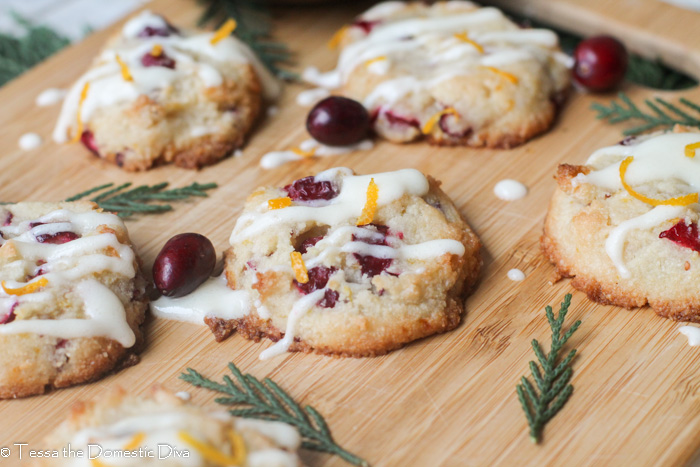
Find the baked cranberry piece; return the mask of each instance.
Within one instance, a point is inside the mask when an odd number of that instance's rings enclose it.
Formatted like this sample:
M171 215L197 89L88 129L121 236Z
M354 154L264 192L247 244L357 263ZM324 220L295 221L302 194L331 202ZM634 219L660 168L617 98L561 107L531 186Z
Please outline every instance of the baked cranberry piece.
M163 19L165 23L165 27L161 27L147 26L138 34L138 37L142 38L158 36L159 37L167 37L179 34L179 30L168 22Z
M8 211L3 222L3 226L7 226L11 225L13 219L13 215L12 213Z
M45 234L37 235L36 239L39 243L58 244L62 244L81 238L78 234L68 231L58 232L54 234Z
M314 176L310 176L295 181L291 184L283 187L293 201L330 200L338 196L339 192L332 182L328 181L316 181Z
M306 295L317 290L323 289L326 286L330 276L336 271L336 268L330 268L323 266L319 266L309 269L308 271L309 282L301 284L294 279L294 283L299 292ZM339 295L337 291L330 290L326 290L322 299L316 304L319 306L325 308L330 308L334 307L338 299Z
M302 242L297 251L303 254L307 252L308 248L310 248L320 241L323 237L324 236L315 236L317 237L312 237L308 238Z
M141 62L144 67L163 67L171 69L174 69L176 64L175 60L168 56L163 51L158 55L154 55L151 51L142 56Z
M95 139L93 133L89 130L85 130L81 135L81 141L84 146L95 155L99 157L99 153Z
M373 277L383 272L391 266L393 259L389 258L379 258L372 256L364 256L357 253L352 254L360 264L363 275ZM387 237L389 234L389 227L384 225L371 224L362 228L369 230L375 230L382 235L381 239L375 236L361 237L354 235L352 237L353 241L359 241L367 244L388 246ZM371 225L375 229L369 229Z
M669 229L659 234L659 238L665 238L675 243L680 246L700 252L700 238L698 234L698 226L695 222L688 224L683 219Z
M13 321L16 317L14 311L19 302L15 302L12 306L10 311L4 317L0 318L0 324L7 324Z
M365 34L369 34L373 29L376 26L382 22L379 20L372 20L374 21L358 19L351 25L362 29Z
M420 128L420 123L417 119L410 117L402 116L397 114L390 110L383 113L387 121L392 125L400 125L411 126L416 128Z

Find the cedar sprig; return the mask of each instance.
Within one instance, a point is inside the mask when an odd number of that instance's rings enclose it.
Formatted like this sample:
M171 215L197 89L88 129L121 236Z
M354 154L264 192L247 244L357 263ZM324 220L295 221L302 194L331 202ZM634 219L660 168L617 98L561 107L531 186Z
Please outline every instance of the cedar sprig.
M287 393L270 378L266 378L261 381L249 374L244 374L231 362L227 366L237 381L235 381L228 375L223 375L223 384L210 380L191 368L180 375L181 379L195 386L221 393L226 395L215 399L218 404L237 407L229 410L233 416L283 422L296 427L302 437L302 448L324 452L336 455L356 466L369 466L367 462L342 448L333 440L329 427L319 412L309 405L302 407Z
M298 75L281 67L280 64L290 62L292 57L291 53L286 45L270 40L272 20L266 6L266 1L251 2L244 0L198 0L201 4L205 5L205 9L199 19L199 26L212 22L217 27L224 23L227 19L232 18L236 20L237 24L234 34L251 47L264 65L274 74L282 79L293 80L298 79Z
M680 98L679 104L673 104L664 99L658 97L653 100L648 99L643 102L651 110L641 110L625 93L620 92L618 96L619 100L611 100L609 106L599 103L593 103L591 108L597 112L596 119L607 119L609 123L617 123L632 120L642 120L644 123L623 131L625 135L638 134L658 127L669 128L676 124L689 126L700 127L700 105L685 98Z
M100 207L107 211L114 212L124 219L138 213L148 214L165 212L173 209L171 205L162 203L148 204L154 201L173 201L184 200L194 197L208 197L206 191L217 187L216 183L201 184L195 183L184 187L166 190L168 183L164 182L153 186L143 185L127 190L133 183L127 183L114 187L113 183L104 184L90 189L70 197L65 201L76 201L97 193L89 200L96 203Z
M20 37L15 37L11 35L0 33L0 86L26 71L69 44L70 40L50 28L35 25L20 15L13 13L13 18L24 30L24 35Z
M580 325L581 321L577 321L562 335L562 326L571 302L572 295L567 293L556 318L550 306L546 306L546 314L552 333L551 338L552 342L549 354L545 354L538 341L534 338L531 344L539 363L540 367L533 361L529 362L530 370L537 389L525 376L521 377L521 383L517 385L516 390L530 429L530 438L533 443L539 443L545 426L564 406L573 392L573 387L570 383L572 372L570 365L576 353L576 349L572 349L560 362L559 359L561 349Z

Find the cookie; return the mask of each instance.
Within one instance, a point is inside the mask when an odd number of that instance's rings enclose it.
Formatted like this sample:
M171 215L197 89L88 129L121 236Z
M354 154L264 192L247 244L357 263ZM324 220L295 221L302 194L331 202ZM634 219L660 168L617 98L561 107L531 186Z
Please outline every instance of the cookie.
M56 142L81 142L95 155L130 171L146 170L156 165L171 163L184 168L197 168L217 162L242 144L260 112L262 93L272 99L279 91L279 85L246 45L234 37L216 33L190 33L174 27L164 18L145 10L127 22L117 36L109 42L88 71L78 79L67 95L53 135Z
M223 410L211 412L186 402L161 388L155 387L147 397L128 395L122 390L117 390L97 401L76 403L67 419L46 438L46 451L57 450L59 457L38 463L45 466L107 465L138 466L177 466L218 467L222 465L232 465L256 467L279 466L302 466L297 454L301 439L296 429L286 423L234 418ZM69 445L73 451L82 451L85 457L80 459L61 456L61 450Z
M472 2L458 1L429 3L392 1L378 4L358 17L355 22L341 30L334 40L342 46L336 70L320 75L316 69L307 69L303 76L309 82L334 89L339 93L363 103L372 116L374 131L388 140L399 143L408 142L424 137L434 144L497 147L509 148L521 144L550 127L570 85L571 59L560 51L556 34L550 30L523 28L511 21L498 9L491 7L481 8Z
M51 388L61 388L98 379L119 365L135 363L137 358L134 352L142 341L141 327L146 309L145 285L124 224L118 216L102 212L92 202L56 203L25 202L3 206L0 210L0 349L4 363L0 369L0 398L14 398L40 394Z
M648 304L661 316L676 320L700 322L700 239L698 235L698 192L700 188L700 161L694 156L695 148L700 147L700 134L696 129L691 132L677 127L674 132L625 139L621 143L597 150L584 165L560 165L556 177L558 186L551 201L541 242L544 253L556 267L559 276L572 278L572 285L596 302L631 308Z
M265 337L278 343L262 352L261 359L269 358L289 350L358 357L381 355L416 339L451 330L459 324L464 310L464 295L475 282L482 263L479 254L480 242L435 180L414 169L360 176L345 168L335 168L293 182L283 188L271 187L260 188L250 195L230 237L231 248L225 253L225 272L229 287L248 292L252 306L248 313L236 319L209 317L205 320L220 341L236 329L243 336L257 341Z

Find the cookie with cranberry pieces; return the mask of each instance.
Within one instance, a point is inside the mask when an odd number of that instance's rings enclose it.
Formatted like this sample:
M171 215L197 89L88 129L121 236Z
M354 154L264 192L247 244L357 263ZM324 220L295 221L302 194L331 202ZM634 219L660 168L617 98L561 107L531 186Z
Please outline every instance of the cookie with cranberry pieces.
M509 148L520 144L549 129L570 85L571 59L560 50L557 36L553 31L521 27L506 17L500 10L464 1L436 2L392 2L379 3L359 16L355 22L341 29L333 41L342 45L336 69L324 75L311 68L304 73L304 78L311 83L330 88L343 95L363 103L372 116L374 132L391 141L401 143L425 137L433 144Z
M146 306L145 283L123 222L118 216L103 212L92 202L52 203L25 202L3 206L0 210L0 341L3 364L0 368L0 398L14 398L40 394L51 388L61 388L98 379L119 365L132 364L137 361L136 351L142 340L141 325L144 319Z
M252 307L250 314L238 320L206 319L219 340L236 330L247 338L258 340L265 337L277 342L260 356L267 358L288 350L357 357L380 355L420 338L453 329L459 324L464 310L465 295L475 282L482 263L479 254L480 242L437 181L413 169L369 175L356 175L348 168L335 168L293 182L286 186L260 188L250 196L230 238L231 247L225 254L225 272L230 288L249 291Z
M157 165L171 163L184 168L197 168L215 163L241 146L259 114L263 96L273 99L279 91L279 85L248 47L224 29L216 33L191 33L172 26L163 16L144 11L127 22L119 33L106 46L87 72L78 79L67 95L53 135L57 142L80 142L92 153L129 171L146 170Z
M649 305L661 316L676 320L700 322L700 239L698 235L698 192L700 188L700 161L694 154L700 146L700 134L696 131L677 127L674 131L625 139L616 145L596 150L584 165L560 165L556 175L557 188L551 201L541 240L542 250L555 266L559 277L572 277L572 285L597 302L631 308Z
M107 461L119 455L119 465L136 467L149 466L178 467L184 465L201 467L240 466L302 466L297 453L302 440L295 427L282 422L234 418L225 411L209 411L183 400L156 385L146 396L129 395L121 388L93 401L76 403L67 419L45 439L45 448L59 451L66 446L91 454L95 458L92 465L110 465ZM75 458L65 457L41 460L38 465L52 466L76 466ZM125 450L133 455L124 456ZM138 453L151 452L151 456Z

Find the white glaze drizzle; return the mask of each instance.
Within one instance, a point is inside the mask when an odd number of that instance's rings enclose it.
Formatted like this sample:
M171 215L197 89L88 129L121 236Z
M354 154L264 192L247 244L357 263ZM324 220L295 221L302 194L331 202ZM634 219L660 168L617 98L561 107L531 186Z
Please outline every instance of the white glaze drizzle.
M277 97L280 91L280 85L259 60L248 46L233 36L229 36L214 44L209 43L214 33L206 33L191 35L182 32L165 37L158 36L138 38L138 34L147 26L162 28L168 27L163 18L146 10L126 23L122 30L121 41L113 48L105 50L97 61L97 65L86 72L68 92L53 135L55 141L60 143L68 141L68 131L76 122L81 93L85 84L90 82L90 89L81 108L81 118L83 122L89 121L94 112L103 107L133 101L142 95L156 96L187 75L197 76L202 88L214 87L222 84L225 78L220 70L228 63L251 64L262 83L265 97L272 99ZM145 67L141 62L141 58L152 50L155 44L161 45L164 54L176 61L175 69L159 66ZM116 60L117 55L128 67L134 81L127 81L123 78L120 66Z
M500 199L506 201L513 201L524 198L527 194L527 188L525 185L518 181L510 179L499 180L494 187L494 194Z
M26 133L21 136L18 142L18 146L23 150L26 151L38 148L43 142L41 136L36 133L29 132L31 133Z
M117 295L93 276L106 271L128 278L135 277L134 254L129 246L121 244L112 232L98 233L94 232L101 225L124 228L121 220L115 215L93 211L77 213L64 209L59 209L32 221L23 221L13 225L0 227L4 239L0 243L5 247L15 247L21 259L11 264L26 273L37 274L40 268L42 275L26 282L5 280L7 288L18 288L45 278L48 284L40 291L19 296L9 295L1 288L0 295L3 315L11 311L5 306L30 302L43 303L60 299L56 294L60 291L72 290L83 303L85 318L34 319L18 319L0 326L0 334L36 333L63 338L95 337L102 336L114 339L127 349L135 343L135 335L127 323L124 305ZM63 244L38 243L36 235L53 234L64 231L77 233L81 237ZM44 225L30 226L30 222L50 222ZM110 256L104 254L105 249L113 251L116 255ZM39 261L46 262L37 267Z
M153 314L157 317L199 324L204 324L204 318L209 317L230 320L242 318L250 312L251 306L249 297L247 292L242 290L233 290L228 287L224 274L220 276L210 278L193 292L183 297L173 298L163 296L151 302L150 307Z
M296 97L296 103L301 106L308 107L314 105L321 100L329 96L330 96L330 92L325 88L314 88L299 92Z
M575 187L583 183L589 183L613 192L623 189L620 176L620 164L626 158L631 156L635 158L628 168L625 175L626 182L632 186L664 180L674 180L682 182L694 190L700 191L700 160L686 157L684 150L687 145L700 141L700 133L668 133L644 138L635 144L624 145L620 144L599 149L590 156L586 164L594 168L589 174L579 174L571 181ZM637 229L650 229L674 218L682 217L688 209L696 209L695 205L687 206L660 205L641 215L622 222L610 232L605 243L606 252L616 267L621 278L630 278L631 274L624 261L624 249L628 232Z
M301 143L299 148L304 152L309 152L313 151L313 156L324 157L337 156L361 150L369 150L373 148L374 144L372 140L368 139L363 140L358 143L347 146L328 146L320 143L313 139L307 139ZM260 161L260 167L267 169L271 169L276 168L288 162L300 160L304 159L305 157L291 150L275 151L264 154Z
M67 94L67 90L60 89L54 88L48 88L40 93L36 98L35 104L40 107L45 107L54 105L59 102L63 100Z
M685 335L688 339L688 346L700 346L700 328L693 326L683 326L677 329L681 334Z
M471 2L452 2L449 7L452 11L448 14L434 12L444 7L437 2L420 17L413 16L397 19L390 16L410 5L403 2L390 2L377 4L359 18L370 21L378 21L367 35L357 38L341 51L336 69L322 74L317 68L307 67L302 74L302 80L331 90L342 86L356 67L367 66L372 73L386 74L393 63L401 63L403 67L412 64L421 68L412 76L404 76L381 82L362 103L370 110L390 107L399 100L411 94L419 96L450 78L468 75L483 66L502 67L521 61L532 61L546 68L551 61L571 67L571 60L558 50L558 39L555 33L549 30L520 28L508 19L500 10L491 7L477 8ZM483 54L474 46L458 39L453 34L465 33L484 48Z

